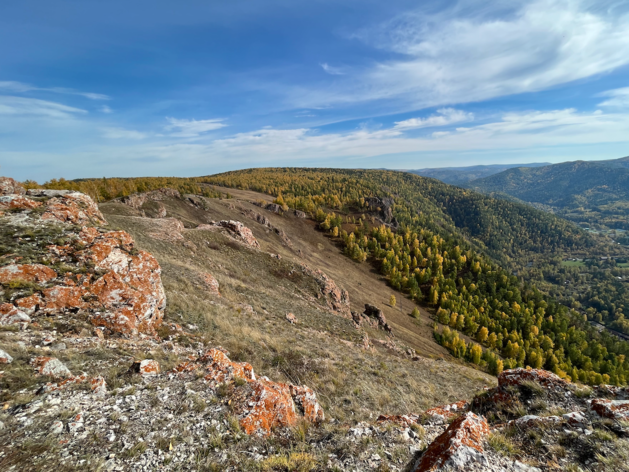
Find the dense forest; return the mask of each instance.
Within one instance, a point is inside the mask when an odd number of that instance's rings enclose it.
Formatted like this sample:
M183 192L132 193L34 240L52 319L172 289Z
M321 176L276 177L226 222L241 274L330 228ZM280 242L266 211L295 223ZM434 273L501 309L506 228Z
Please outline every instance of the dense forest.
M571 307L560 303L549 294L554 285L542 275L539 288L535 282L530 261L553 260L556 255L573 251L593 252L606 250L596 238L564 220L522 204L496 199L407 173L364 170L282 169L247 170L191 179L177 179L165 185L180 189L206 184L259 191L275 196L279 205L304 210L318 220L320 228L342 244L347 255L360 263L371 263L386 276L392 286L409 297L434 309L436 318L444 327L435 326L435 337L456 356L465 358L495 373L504 368L519 366L544 367L566 378L590 384L626 384L629 377L629 344L611 335L593 330L575 298ZM104 192L102 180L76 182L77 190L90 189L102 198L127 189L125 180L138 180L132 185L152 187L151 179L106 179L117 183ZM383 224L385 205L391 213L390 225ZM45 185L68 188L67 182L56 181ZM467 343L458 335L462 332L477 341ZM609 300L614 304L615 315L625 307ZM530 283L514 267L527 272ZM374 197L383 205L374 209ZM561 264L553 273L561 274ZM217 193L211 186L207 191Z

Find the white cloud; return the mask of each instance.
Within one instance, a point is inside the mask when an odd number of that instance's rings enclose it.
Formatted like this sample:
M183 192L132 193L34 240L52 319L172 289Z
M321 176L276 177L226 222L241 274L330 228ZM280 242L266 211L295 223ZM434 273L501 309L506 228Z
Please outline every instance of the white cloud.
M0 96L0 115L29 116L36 116L52 118L68 118L80 114L86 114L87 111L73 107L68 106L54 102L30 98L10 96Z
M0 88L12 93L24 93L32 91L40 91L51 92L60 94L75 95L82 96L92 100L110 100L109 96L103 94L77 91L72 89L60 87L52 87L50 88L33 86L25 83L14 81L0 81Z
M625 87L608 91L599 95L605 97L609 97L608 99L600 103L597 105L601 107L620 108L629 108L629 87Z
M100 107L99 111L103 112L101 113L109 114L113 113L113 111L109 106L105 105L101 106L103 107Z
M343 75L345 74L340 68L331 66L329 64L325 63L321 63L320 65L325 72L331 75Z
M190 119L192 120L170 118L166 118L170 124L164 127L166 130L171 132L171 136L180 137L196 137L204 133L222 128L228 126L221 122L224 120L220 119L198 120Z
M123 128L111 127L107 127L105 128L101 128L101 132L103 136L109 139L115 139L138 140L145 139L147 136L147 134L138 131L132 130L128 130Z
M500 120L471 127L464 127L448 132L436 132L427 137L408 137L398 127L376 130L360 129L345 133L320 134L315 130L305 129L262 129L254 132L242 133L216 140L203 146L208 155L258 162L281 158L326 159L333 157L369 157L413 152L493 150L500 149L531 149L537 147L620 142L628 142L629 116L619 113L607 114L597 111L590 113L580 113L573 109L547 111L534 111L522 113L507 113Z
M626 8L611 0L538 0L527 2L487 2L479 0L463 0L456 5L437 14L407 13L376 28L359 32L355 37L389 53L395 58L355 71L329 88L309 91L296 90L293 99L295 106L305 108L323 104L348 104L365 101L386 100L388 106L408 109L477 101L514 94L544 90L550 87L614 70L629 63L629 15Z
M436 111L438 114L430 116L426 118L413 118L395 123L395 128L404 130L431 127L445 126L461 122L472 121L474 118L474 114L451 108L443 108Z

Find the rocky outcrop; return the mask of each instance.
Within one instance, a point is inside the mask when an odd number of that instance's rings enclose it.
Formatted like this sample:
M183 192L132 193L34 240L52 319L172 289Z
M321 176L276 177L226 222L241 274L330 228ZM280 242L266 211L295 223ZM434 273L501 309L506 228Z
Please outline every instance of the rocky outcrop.
M165 200L168 198L180 199L182 198L180 192L174 189L168 188L159 189L143 193L138 193L127 196L120 199L121 202L137 210L142 210L142 207L149 201L158 202Z
M468 410L469 408L469 402L463 400L458 402L446 405L431 408L425 411L425 415L428 416L430 422L438 424L442 424Z
M239 239L246 244L246 245L256 249L260 248L260 245L249 228L242 224L241 222L233 220L223 220L219 222L218 221L218 225L227 229Z
M393 215L392 207L394 204L394 199L390 197L365 197L365 203L371 212L377 212L383 223L387 225L390 225L396 229L399 225L396 219Z
M227 384L232 385L228 395L232 411L237 415L241 428L248 434L267 436L274 428L293 426L300 417L315 424L324 420L324 414L313 391L307 387L274 382L265 377L257 379L250 364L233 362L229 359L226 351L219 348L210 350L201 357L187 361L177 366L170 375L181 376L191 375L195 372L204 371L204 378L212 388Z
M490 431L488 423L484 418L470 412L454 420L446 431L431 443L412 469L415 472L425 472L441 470L463 471L476 470L475 465L485 465L487 461L483 453L483 444Z
M26 192L24 188L17 182L13 179L8 177L0 177L0 195L9 195L13 194L20 195L24 195Z
M0 284L12 284L20 287L28 283L31 293L11 298L11 303L0 304L0 324L26 324L39 315L66 317L84 314L96 326L103 327L106 332L132 336L141 333L154 335L161 322L165 305L165 296L161 280L161 270L155 258L147 252L137 250L133 239L128 233L121 231L104 231L88 225L107 224L98 208L89 196L76 192L38 190L34 192L42 201L30 200L37 206L44 206L40 217L32 212L20 220L20 226L59 225L64 235L64 243L48 245L39 256L47 264L62 264L65 268L59 272L44 264L19 264L9 259L9 264L0 268ZM75 232L74 225L85 224L79 233ZM21 194L3 196L29 199Z
M380 309L375 306L369 304L365 304L365 308L364 315L369 318L371 318L376 321L378 326L382 329L389 333L393 333L391 327L389 326L383 313Z
M330 309L347 318L351 318L351 312L350 308L349 295L347 291L338 287L335 282L319 269L315 270L304 264L300 265L303 273L315 279L320 288L320 293L324 298L327 304Z

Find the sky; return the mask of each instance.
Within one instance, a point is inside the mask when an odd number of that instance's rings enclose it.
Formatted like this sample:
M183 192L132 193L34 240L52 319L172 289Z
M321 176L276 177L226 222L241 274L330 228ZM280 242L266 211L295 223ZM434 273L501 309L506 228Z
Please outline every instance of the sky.
M158 0L22 0L0 4L0 174L22 179L155 176L195 176L251 167L283 166L412 169L469 165L611 159L629 155L629 1L585 0L469 0L453 1L413 0L188 0L181 2Z

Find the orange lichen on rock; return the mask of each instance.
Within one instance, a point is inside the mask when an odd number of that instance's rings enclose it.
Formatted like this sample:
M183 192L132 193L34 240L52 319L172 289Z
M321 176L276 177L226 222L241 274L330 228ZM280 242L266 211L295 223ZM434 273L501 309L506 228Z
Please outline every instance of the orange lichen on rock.
M207 371L204 379L213 387L239 379L245 382L234 383L234 388L230 394L230 405L239 418L240 425L247 434L266 435L270 434L273 428L294 425L300 416L307 421L315 423L323 421L324 413L316 398L316 394L309 387L274 382L265 377L257 379L250 364L233 362L227 357L227 352L216 347L197 359L193 358L180 364L171 371L170 375L185 376L201 370Z
M57 277L57 273L53 269L41 264L12 264L0 268L0 283L7 283L18 280L28 282L45 283Z
M104 225L108 224L95 203L89 196L78 192L72 192L61 196L51 198L46 203L46 210L42 216L43 220L54 220L66 223L75 224L86 224L90 223Z
M490 432L488 424L484 418L473 413L469 412L453 421L446 431L433 441L419 459L412 469L415 472L424 472L440 470L444 469L462 471L474 470L475 464L486 462L483 452L483 442Z
M40 375L48 375L56 378L65 377L72 377L72 375L68 368L60 361L57 358L40 356L31 360L31 364Z
M139 374L143 376L149 376L156 375L160 373L160 366L158 361L150 359L145 359L141 361L135 361L129 369L131 373L135 373Z
M28 315L32 314L39 309L39 307L42 302L42 300L39 294L33 294L33 295L15 300L15 304L18 309L21 310Z
M241 428L248 434L267 436L274 428L292 426L297 422L297 417L289 386L286 384L273 382L264 377L259 380L251 380L243 387L237 390L232 401L237 406L233 409L238 415Z
M444 422L468 410L470 404L465 399L459 402L441 406L436 407L426 410L425 414L429 416L433 421Z
M27 323L31 323L31 318L24 312L20 310L13 305L9 303L0 304L0 325L11 325Z
M215 349L210 349L206 354L198 359L198 362L206 364L208 373L205 377L205 380L213 382L217 384L232 380L235 378L240 378L250 380L255 380L255 377L252 366L248 363L231 362L223 350Z
M38 207L43 204L22 195L5 195L0 197L0 210L30 210Z
M292 398L299 411L306 420L314 423L318 423L324 420L324 412L317 400L316 395L309 387L301 386L289 385Z

